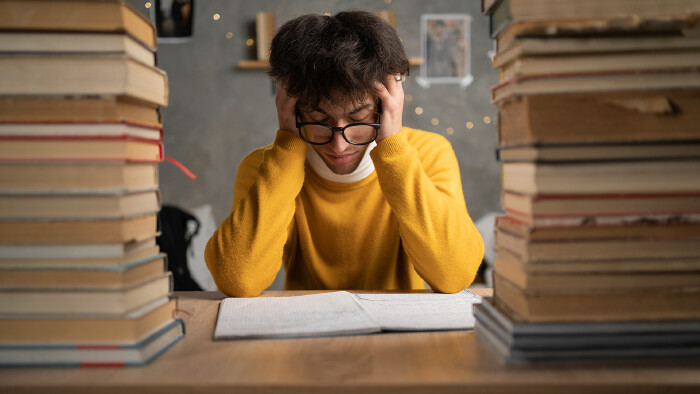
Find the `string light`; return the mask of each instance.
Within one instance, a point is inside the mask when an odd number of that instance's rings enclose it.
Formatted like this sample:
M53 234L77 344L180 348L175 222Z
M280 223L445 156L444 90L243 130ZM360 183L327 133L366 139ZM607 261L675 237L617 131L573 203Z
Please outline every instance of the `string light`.
M393 1L391 0L385 0L386 5L387 4L389 4Z
M248 38L246 41L246 45L250 47L254 45L254 40L252 38Z
M437 126L439 123L439 119L435 118L432 118L431 121L432 125L433 125Z
M452 127L448 127L446 130L446 133L449 135L453 135L454 133L454 129Z
M412 95L408 94L405 97L405 101L408 102L412 102L413 98Z
M145 8L149 9L152 5L152 3L151 2L147 2L144 4Z
M233 33L231 32L227 32L225 36L227 39L231 39L233 37Z
M490 124L491 122L491 118L488 116L484 116L483 118L483 122L486 124Z
M466 122L466 128L468 129L472 129L474 126L475 125L471 122Z
M216 22L217 21L220 19L220 14L216 13L214 15L213 13L213 18Z
M415 110L415 112L417 115L421 115L423 112L423 108L419 107L416 107Z

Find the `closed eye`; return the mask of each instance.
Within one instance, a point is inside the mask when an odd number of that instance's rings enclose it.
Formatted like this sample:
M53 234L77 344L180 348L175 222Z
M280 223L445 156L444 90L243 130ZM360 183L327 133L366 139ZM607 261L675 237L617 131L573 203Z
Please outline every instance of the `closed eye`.
M375 114L371 112L367 114L368 115L352 118L354 117L349 118L350 121L354 123L370 123L375 122L373 118Z

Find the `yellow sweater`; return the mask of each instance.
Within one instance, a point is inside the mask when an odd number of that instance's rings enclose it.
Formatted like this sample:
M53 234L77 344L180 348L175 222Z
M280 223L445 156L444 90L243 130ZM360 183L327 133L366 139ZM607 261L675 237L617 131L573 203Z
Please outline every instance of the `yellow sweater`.
M286 289L360 289L367 290L422 289L424 279L436 292L459 292L471 284L483 256L483 242L466 210L457 160L448 141L437 134L405 128L401 132L383 140L369 153L376 170L364 179L349 183L335 183L320 177L306 162L308 145L297 135L279 130L273 145L255 150L243 159L236 176L232 211L209 240L205 252L206 262L219 289L230 296L257 296L273 282L282 262L286 268Z

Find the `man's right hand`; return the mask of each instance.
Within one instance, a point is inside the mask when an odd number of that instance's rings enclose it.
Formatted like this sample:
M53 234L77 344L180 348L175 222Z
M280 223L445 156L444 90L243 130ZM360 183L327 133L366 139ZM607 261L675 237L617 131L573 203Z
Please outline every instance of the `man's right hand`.
M275 103L276 103L279 125L280 129L296 134L296 116L295 109L297 101L297 98L293 98L288 95L284 85L281 81L277 81L277 90Z

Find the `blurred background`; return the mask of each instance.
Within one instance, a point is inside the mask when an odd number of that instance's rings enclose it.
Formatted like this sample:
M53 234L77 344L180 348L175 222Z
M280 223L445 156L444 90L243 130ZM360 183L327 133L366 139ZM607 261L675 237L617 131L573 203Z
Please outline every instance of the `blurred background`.
M193 277L206 291L215 288L203 263L203 248L211 234L230 211L237 166L245 155L254 149L272 143L278 126L274 100L274 85L263 68L247 69L239 67L239 62L256 59L256 14L263 11L274 14L276 28L293 18L306 13L335 13L344 10L392 11L395 16L395 26L410 58L421 58L421 16L427 14L451 14L470 15L469 48L470 68L473 79L466 88L458 83L419 85L422 65L414 65L404 84L406 96L403 121L405 126L427 130L445 136L451 143L459 161L466 203L472 219L489 225L479 227L485 237L492 238L493 221L486 216L499 210L500 167L495 157L497 142L497 109L489 103L490 87L498 81L498 73L491 66L490 53L494 47L488 33L488 18L481 16L479 0L445 0L350 0L338 1L298 0L293 2L280 0L195 0L190 10L192 17L191 35L187 38L169 38L158 41L157 66L167 72L169 81L169 106L162 110L165 154L179 161L198 177L191 179L175 166L164 162L160 167L160 190L163 204L178 206L197 217L201 225L188 253L188 264ZM126 0L130 5L155 22L156 1ZM284 275L282 271L270 289L283 289Z

